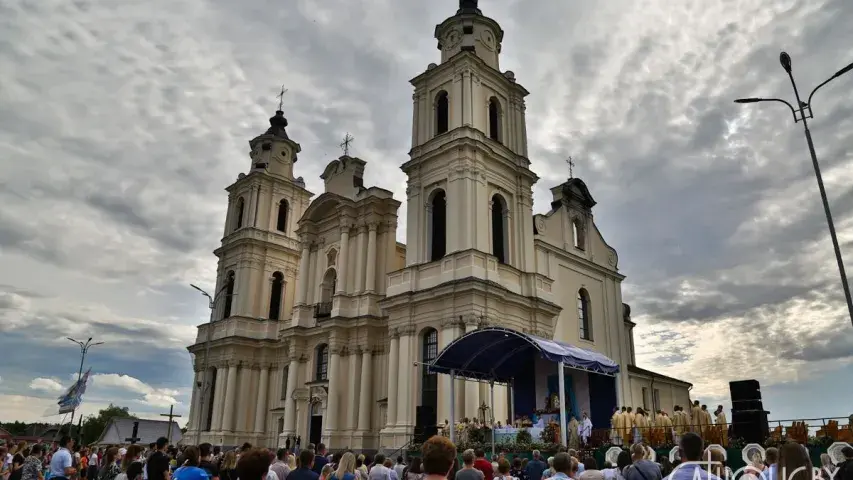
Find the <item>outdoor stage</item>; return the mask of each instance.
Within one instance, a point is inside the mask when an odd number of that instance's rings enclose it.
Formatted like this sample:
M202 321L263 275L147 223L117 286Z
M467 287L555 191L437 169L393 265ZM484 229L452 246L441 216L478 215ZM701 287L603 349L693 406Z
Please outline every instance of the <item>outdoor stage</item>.
M618 390L615 377L619 372L619 365L598 352L500 327L490 327L472 331L456 339L437 355L434 361L427 365L431 372L488 383L491 387L491 402L494 406L494 384L506 384L511 390L510 416L513 420L524 419L525 428L533 434L532 428L546 428L545 418L558 429L560 443L567 444L567 425L572 416L580 420L582 412L587 411L594 427L609 426L610 418L617 404ZM504 442L514 437L518 430L508 428L498 432L492 430L492 444L496 443L498 433ZM456 425L458 419L451 401L449 425ZM450 397L455 398L455 381L450 381ZM450 439L456 442L456 428L450 428Z

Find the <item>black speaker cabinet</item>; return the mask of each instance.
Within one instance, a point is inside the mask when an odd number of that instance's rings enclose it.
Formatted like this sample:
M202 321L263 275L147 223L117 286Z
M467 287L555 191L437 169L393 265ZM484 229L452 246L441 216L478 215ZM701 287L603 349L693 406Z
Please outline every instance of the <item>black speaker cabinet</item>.
M730 393L732 402L761 400L760 383L756 380L752 379L750 380L734 381L730 382ZM733 410L738 408L733 408Z
M741 438L746 443L762 443L769 435L768 412L763 410L732 410L732 436Z

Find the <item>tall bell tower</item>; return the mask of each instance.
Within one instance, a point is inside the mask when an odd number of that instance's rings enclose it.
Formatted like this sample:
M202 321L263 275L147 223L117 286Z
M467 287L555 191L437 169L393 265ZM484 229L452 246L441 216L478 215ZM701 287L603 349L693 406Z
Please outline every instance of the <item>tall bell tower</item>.
M266 320L281 320L289 318L292 311L298 266L301 249L296 234L297 222L307 207L313 194L306 189L302 177L294 178L293 171L301 146L290 138L286 130L288 122L279 109L270 120L270 127L262 134L249 141L250 159L249 172L239 174L237 180L227 188L229 198L222 246L214 252L219 258L217 289L233 293L217 303L215 315L218 320L235 316Z
M386 298L381 303L392 331L389 364L417 370L404 376L401 369L388 383L398 385L388 393L388 420L381 437L382 447L398 447L406 442L416 425L434 425L448 419L451 401L449 376L432 379L423 365L454 339L467 332L491 324L551 337L560 306L552 301L551 280L535 273L532 189L538 178L529 168L524 99L529 92L516 81L514 73L498 68L504 32L496 21L484 15L476 0L460 0L457 13L436 26L434 33L441 55L441 64L432 63L414 79L412 147L409 160L401 167L408 177L406 269L389 274ZM494 405L486 384L457 381L455 417L481 418L484 411L503 422L508 416L507 389L496 386ZM421 387L435 382L438 394L432 390ZM438 333L435 348L430 342Z

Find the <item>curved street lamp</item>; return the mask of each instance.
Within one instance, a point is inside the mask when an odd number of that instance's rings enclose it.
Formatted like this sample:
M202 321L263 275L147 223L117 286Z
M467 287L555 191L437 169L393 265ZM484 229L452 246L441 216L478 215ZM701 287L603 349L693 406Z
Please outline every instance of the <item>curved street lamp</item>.
M779 102L788 106L794 118L795 123L802 121L823 206L841 278L842 285L851 321L853 324L853 301L845 270L841 252L824 185L819 165L807 120L813 118L811 103L814 94L826 84L852 70L853 70L853 62L837 72L831 77L813 89L805 103L801 99L792 72L791 56L783 51L780 55L780 62L790 78L797 104L797 108L781 98L759 98L753 97L734 100L735 103Z
M208 403L206 397L210 388L210 382L208 378L209 373L207 368L209 360L210 344L212 340L212 335L215 310L218 301L226 291L228 286L227 283L223 287L212 296L204 290L194 284L190 284L191 287L199 292L208 299L208 305L211 312L208 324L204 360L202 364L203 378L203 384L199 387L201 391L201 396L199 404L201 408ZM196 418L196 444L199 444L200 438L201 427L199 423L200 419ZM227 294L223 296L236 296L236 294ZM202 414L200 408L198 414Z
M85 358L88 351L91 347L103 344L105 342L92 342L93 338L90 337L84 342L69 337L65 337L69 340L79 345L81 352L81 357L77 380L78 385L82 377L82 372ZM71 420L69 424L69 435L74 427L73 423L76 410L76 405L72 410ZM80 435L79 429L77 434Z

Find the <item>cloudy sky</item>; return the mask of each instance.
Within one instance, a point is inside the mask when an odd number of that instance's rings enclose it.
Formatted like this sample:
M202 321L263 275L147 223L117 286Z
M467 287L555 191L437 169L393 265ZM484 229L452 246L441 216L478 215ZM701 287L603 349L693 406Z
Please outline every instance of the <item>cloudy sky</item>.
M166 411L171 403L186 415L191 383L191 361L185 347L208 314L205 301L187 283L212 286L226 203L224 188L249 167L247 140L266 129L282 82L289 88L284 101L290 136L303 145L297 170L314 193L323 191L318 177L347 131L356 137L354 153L368 161L367 184L380 184L405 201L405 177L397 167L407 160L411 128L411 79L440 58L432 28L457 9L454 0L176 0L134 1L0 0L0 353L0 420L39 420L78 368L78 348L64 337L95 338L107 343L91 350L87 363L95 373L83 411L88 414L113 401L147 417ZM773 418L848 416L853 387L853 336L802 131L781 104L738 106L731 99L754 95L791 97L790 85L777 60L781 49L790 52L801 88L807 91L853 60L853 4L848 0L609 0L605 2L482 0L479 6L505 29L502 62L531 92L527 108L532 168L542 177L535 190L536 212L548 209L548 189L567 177L564 158L571 153L598 203L594 213L606 240L620 252L625 301L633 306L640 365L694 382L693 396L713 405L727 396L729 379L758 378ZM853 73L826 86L815 98L813 132L843 247L853 267Z

